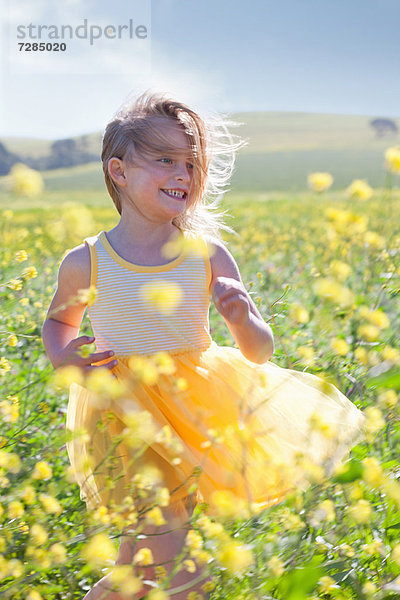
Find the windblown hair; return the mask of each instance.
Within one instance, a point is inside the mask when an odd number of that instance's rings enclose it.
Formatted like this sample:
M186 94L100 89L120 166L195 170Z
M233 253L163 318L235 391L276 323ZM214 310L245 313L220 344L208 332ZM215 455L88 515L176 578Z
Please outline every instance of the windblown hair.
M122 211L120 190L109 174L108 165L110 158L116 157L135 164L135 158L145 158L156 153L171 156L180 152L182 148L172 147L169 140L158 126L161 119L172 119L183 128L188 140L191 154L190 158L193 165L193 180L189 203L185 212L171 221L179 228L206 236L215 237L222 241L220 229L233 233L235 231L222 221L226 211L217 210L234 168L236 152L248 142L230 133L228 127L238 125L223 115L209 116L206 121L186 105L169 98L166 94L145 92L132 103L122 106L106 127L103 137L102 160L106 186L120 215Z

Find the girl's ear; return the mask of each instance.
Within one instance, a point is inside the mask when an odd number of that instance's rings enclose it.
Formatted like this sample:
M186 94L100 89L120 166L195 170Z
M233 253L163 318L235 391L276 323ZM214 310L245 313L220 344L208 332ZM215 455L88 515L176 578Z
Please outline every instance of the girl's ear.
M124 167L124 164L122 160L116 157L112 157L108 162L108 171L110 176L114 182L121 186L126 185L126 179Z

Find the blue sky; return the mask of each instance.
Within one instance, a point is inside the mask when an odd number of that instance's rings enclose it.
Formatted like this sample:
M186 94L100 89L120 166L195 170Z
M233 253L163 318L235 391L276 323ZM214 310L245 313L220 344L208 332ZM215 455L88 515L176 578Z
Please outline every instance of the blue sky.
M255 110L298 111L396 117L400 115L399 41L400 0L268 0L161 0L134 0L124 3L111 3L107 0L60 0L56 3L44 0L0 0L0 10L3 15L0 72L0 136L40 137L53 139L101 130L123 101L147 88L169 92L203 112L214 111L233 112ZM16 25L40 24L82 24L84 19L97 26L126 24L131 18L135 25L143 24L148 27L148 39L96 39L93 44L81 39L66 40L68 48L65 53L18 52L17 42L38 40L16 39Z

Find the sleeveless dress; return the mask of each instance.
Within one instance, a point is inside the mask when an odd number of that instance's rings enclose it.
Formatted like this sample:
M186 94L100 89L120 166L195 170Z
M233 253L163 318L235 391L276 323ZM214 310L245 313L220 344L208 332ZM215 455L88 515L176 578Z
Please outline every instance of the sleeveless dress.
M216 345L209 335L209 317L211 270L206 241L197 238L198 245L188 245L177 258L162 266L141 266L130 263L117 254L103 232L84 240L89 247L91 259L91 284L97 288L97 299L88 309L97 351L114 350L118 365L111 370L118 383L125 383L126 391L122 397L110 395L109 400L77 383L71 383L66 426L73 434L66 447L81 494L89 509L121 503L136 493L147 477L160 478L160 484L169 489L171 506L181 511L190 500L207 502L210 512L224 499L260 509L278 502L297 487L305 490L318 469L328 476L344 458L354 444L362 439L365 418L361 411L334 386L309 373L279 367L272 362L257 364L246 359L237 348Z

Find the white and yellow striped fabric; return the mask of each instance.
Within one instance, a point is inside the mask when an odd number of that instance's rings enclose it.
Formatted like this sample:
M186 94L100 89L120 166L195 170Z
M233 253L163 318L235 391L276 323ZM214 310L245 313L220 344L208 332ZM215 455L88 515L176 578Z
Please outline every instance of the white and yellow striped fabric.
M149 354L160 351L177 352L192 350L203 350L209 347L212 341L209 331L209 315L211 272L210 260L205 253L196 252L193 248L184 250L173 261L161 266L144 266L136 265L119 256L108 241L105 230L94 236L86 238L84 242L89 246L91 259L91 275L90 284L97 288L97 298L94 304L87 309L95 338L96 351L114 350L116 355L127 356L134 354ZM178 285L182 295L170 314L165 314L147 300L143 292L149 284L156 290L174 290Z

